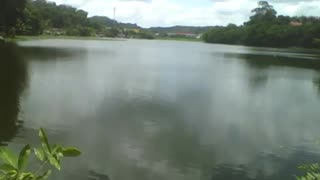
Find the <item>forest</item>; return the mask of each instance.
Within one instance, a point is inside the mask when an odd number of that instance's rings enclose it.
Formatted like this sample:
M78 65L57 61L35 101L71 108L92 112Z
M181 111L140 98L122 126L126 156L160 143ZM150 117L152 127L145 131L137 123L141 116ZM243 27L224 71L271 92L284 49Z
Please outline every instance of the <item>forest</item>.
M88 12L66 5L57 5L56 3L44 0L0 0L0 36L5 36L12 37L16 35L26 35L33 36L45 34L46 35L59 35L82 36L93 36L114 37L118 35L120 31L126 28L131 29L139 29L140 27L135 24L125 23L121 23L104 16L98 16L88 17ZM143 36L145 34L140 32L139 36ZM126 32L128 35L133 32Z
M316 48L320 48L320 17L292 17L280 15L278 17L276 11L273 6L266 1L260 1L257 8L252 10L253 15L251 16L249 21L240 26L230 24L226 27L218 26L212 28L203 35L202 37L205 42L212 43L243 45L251 46L274 47L293 47Z

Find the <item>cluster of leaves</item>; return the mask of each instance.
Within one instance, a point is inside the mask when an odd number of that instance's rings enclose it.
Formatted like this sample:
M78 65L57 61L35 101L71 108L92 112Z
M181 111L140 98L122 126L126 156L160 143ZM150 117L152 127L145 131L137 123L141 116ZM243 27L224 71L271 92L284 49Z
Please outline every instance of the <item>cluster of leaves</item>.
M203 35L204 41L210 43L235 44L240 44L252 46L281 47L300 47L313 48L320 47L319 41L320 37L320 18L316 17L296 17L282 16L284 15L277 16L277 13L269 3L265 1L259 1L259 7L252 10L254 14L249 21L240 26L233 25L231 24L225 27L214 27ZM302 24L300 25L292 25L291 22L297 22Z
M61 171L61 159L64 157L78 157L81 153L79 150L73 147L64 147L60 145L50 145L46 134L43 129L39 129L39 134L41 145L39 148L32 149L30 145L26 145L21 151L19 155L15 154L7 148L3 147L0 150L0 158L3 162L0 167L0 180L44 180L48 178L52 172L51 167ZM32 171L28 163L31 158L31 154L34 154L40 162L38 168Z
M309 165L303 165L299 166L299 169L305 172L305 175L303 176L298 177L297 175L296 179L299 180L316 180L320 179L320 165L317 163Z

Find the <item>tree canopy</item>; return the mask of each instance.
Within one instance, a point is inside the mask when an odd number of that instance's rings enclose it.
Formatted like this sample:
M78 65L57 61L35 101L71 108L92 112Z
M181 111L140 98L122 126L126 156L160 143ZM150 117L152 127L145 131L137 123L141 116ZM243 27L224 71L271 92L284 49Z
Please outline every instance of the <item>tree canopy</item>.
M27 0L1 0L0 3L0 35L5 35L10 36L15 34L15 27L18 19L22 17L24 9L25 9L26 1Z
M0 0L0 35L9 35L14 36L15 34L20 35L39 35L43 34L54 35L89 36L95 35L111 37L117 36L120 32L119 30L126 28L139 29L140 27L135 24L125 23L121 23L104 16L96 16L88 18L88 12L66 5L57 5L56 3L45 0Z
M203 36L204 41L210 43L239 44L253 46L280 47L298 47L315 48L320 47L320 17L292 17L280 15L278 17L276 10L266 1L260 1L257 8L252 10L253 15L251 16L249 21L240 26L233 25L229 25L225 27L215 27L206 32Z

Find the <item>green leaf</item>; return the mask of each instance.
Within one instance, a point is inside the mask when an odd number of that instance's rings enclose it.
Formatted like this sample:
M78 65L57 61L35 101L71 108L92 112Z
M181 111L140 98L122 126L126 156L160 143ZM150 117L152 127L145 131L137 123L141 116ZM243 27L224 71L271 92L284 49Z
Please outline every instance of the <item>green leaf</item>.
M6 176L4 175L0 175L0 180L5 180Z
M30 145L26 145L21 151L19 157L18 164L18 168L19 170L23 170L26 166L31 153L31 149Z
M71 147L66 147L68 148L63 148L62 151L63 156L66 157L76 157L81 155L80 149L79 151L77 148Z
M315 179L315 178L311 173L307 173L307 176L305 176L309 179Z
M35 178L35 180L43 180L48 179L49 175L50 176L52 172L53 171L49 170L47 171L42 175Z
M34 153L40 161L44 161L45 159L45 152L41 149L34 148Z
M9 164L14 167L17 168L17 161L18 163L17 157L13 152L6 148L0 148L0 157L5 163Z
M56 168L56 169L61 170L61 165L59 160L50 154L47 154L48 159L50 164Z
M34 175L31 173L21 173L18 179L21 180L29 180L34 179Z
M56 154L58 158L64 157L63 153L61 152L60 152Z
M9 171L6 175L6 176L11 178L12 179L16 179L18 174L19 173L15 170L13 170Z
M56 155L58 160L61 156L62 157L64 157L60 155L62 154L63 155L62 150L63 150L62 146L58 145L54 145L52 149L51 155Z
M16 168L9 164L3 164L1 165L0 166L0 171L4 172L5 173L12 170L18 170Z
M41 128L39 131L39 135L41 142L42 148L46 151L51 152L51 150L48 140L47 136L44 130Z

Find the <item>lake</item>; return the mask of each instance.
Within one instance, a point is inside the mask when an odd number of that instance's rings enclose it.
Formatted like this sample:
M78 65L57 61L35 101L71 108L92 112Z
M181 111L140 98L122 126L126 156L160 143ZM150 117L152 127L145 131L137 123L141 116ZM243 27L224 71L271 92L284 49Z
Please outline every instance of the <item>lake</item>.
M79 147L83 153L80 158L63 161L63 170L61 174L55 173L52 179L87 179L92 172L107 176L112 180L211 180L294 179L294 175L302 174L296 166L306 163L320 162L320 52L312 50L258 48L189 42L134 40L120 41L39 40L20 42L19 46L13 45L2 46L0 50L0 143L17 149L26 143L38 144L37 130L41 127L45 129L52 142Z

